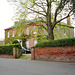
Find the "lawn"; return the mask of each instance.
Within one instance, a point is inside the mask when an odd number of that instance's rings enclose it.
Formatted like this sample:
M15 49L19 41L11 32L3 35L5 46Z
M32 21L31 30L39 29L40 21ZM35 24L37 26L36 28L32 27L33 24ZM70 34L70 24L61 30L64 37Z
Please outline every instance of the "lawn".
M26 60L31 60L31 54L21 54L23 55L19 57L19 59Z

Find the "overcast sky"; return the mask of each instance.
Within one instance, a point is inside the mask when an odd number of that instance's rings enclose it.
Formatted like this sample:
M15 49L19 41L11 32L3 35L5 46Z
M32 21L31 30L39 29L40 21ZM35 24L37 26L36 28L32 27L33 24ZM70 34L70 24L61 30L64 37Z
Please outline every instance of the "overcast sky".
M5 29L13 25L15 23L11 20L14 14L14 11L12 6L8 4L10 3L7 2L7 0L0 0L0 40L3 40L5 36L4 33L4 29Z

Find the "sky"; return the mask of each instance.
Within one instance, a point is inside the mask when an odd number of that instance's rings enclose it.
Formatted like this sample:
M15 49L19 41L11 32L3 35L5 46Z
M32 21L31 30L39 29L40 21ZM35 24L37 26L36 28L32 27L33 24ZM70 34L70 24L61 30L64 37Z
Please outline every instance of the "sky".
M12 19L12 18L14 15L14 10L12 6L6 1L8 0L0 0L0 40L4 40L5 36L4 33L5 35L4 29L5 29L13 25L14 25L14 23Z

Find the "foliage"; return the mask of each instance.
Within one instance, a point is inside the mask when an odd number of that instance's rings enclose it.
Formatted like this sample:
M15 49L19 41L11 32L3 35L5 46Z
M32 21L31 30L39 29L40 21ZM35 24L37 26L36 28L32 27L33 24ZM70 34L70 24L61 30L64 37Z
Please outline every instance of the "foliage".
M0 45L0 54L13 55L13 47L16 47L21 48L20 44L13 44L9 45Z
M13 37L12 36L11 34L9 38L7 36L6 38L6 42L10 44L12 44L12 43L15 38Z
M19 43L17 40L14 40L12 44L16 44Z
M53 40L49 41L49 40L37 43L35 46L36 47L56 47L69 46L75 46L75 38L69 38L65 39Z
M74 33L69 34L71 33L69 32L73 30L73 27L69 26L67 28L67 24L66 26L62 23L61 25L57 25L54 29L54 35L55 39L66 38L72 38L72 34Z

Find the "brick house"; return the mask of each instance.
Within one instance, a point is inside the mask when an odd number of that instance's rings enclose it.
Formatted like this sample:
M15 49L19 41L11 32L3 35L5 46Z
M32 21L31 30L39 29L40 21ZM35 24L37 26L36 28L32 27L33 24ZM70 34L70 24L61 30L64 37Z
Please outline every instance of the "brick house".
M17 40L21 45L22 46L27 46L25 47L30 48L34 46L34 45L39 41L35 39L37 38L31 37L32 38L26 37L28 38L24 39L19 38L21 39L15 38L15 39L14 38L15 37L18 32L20 28L19 29L15 29L15 25L10 27L6 29L5 30L5 44L13 43L12 42L13 42L13 38L14 40ZM62 31L59 31L60 33L58 37L58 38L55 38L56 39L66 38L70 37L70 36L73 37L74 37L74 27L73 27L69 25L65 25L67 26L63 25L60 26L61 25L56 26L56 30L60 30ZM36 30L35 32L36 28L36 24L34 23L30 23L30 26L29 27L25 26L22 28L21 33L20 33L16 36L20 36L22 32L23 33L25 34L23 35L29 35L31 33L34 35L36 35ZM56 31L54 35L56 36L54 37L56 37L57 33L57 31ZM69 29L68 30L64 30L65 27ZM43 30L44 34L48 34L44 31ZM67 20L68 24L69 24L69 23ZM69 35L68 37L68 32L69 34ZM9 41L11 40L11 42ZM63 34L63 35L62 36L62 34Z
M6 29L5 30L5 44L9 44L11 39L11 44L13 41L13 39L18 41L21 45L22 47L24 43L25 44L27 44L23 46L26 46L28 48L30 48L34 46L37 42L38 41L34 38L33 37L25 39L25 42L23 43L24 39L19 38L21 39L16 38L18 39L16 39L14 38L17 33L19 30L20 29L15 29L15 25L10 27ZM34 36L36 32L35 31L36 28L34 24L33 24L28 27L24 26L22 30L21 29L21 33L20 33L16 36L20 36L22 32L23 33L26 35L30 35L28 34L33 33Z

